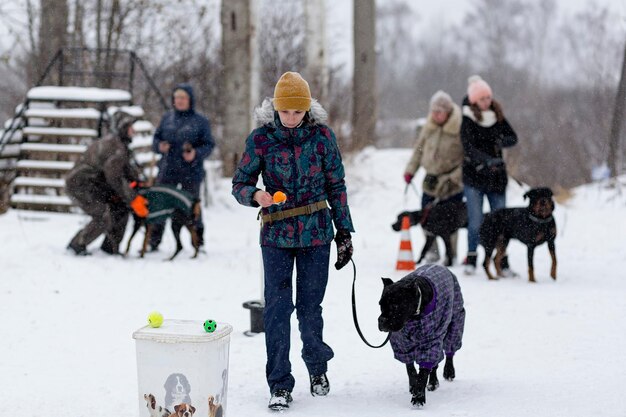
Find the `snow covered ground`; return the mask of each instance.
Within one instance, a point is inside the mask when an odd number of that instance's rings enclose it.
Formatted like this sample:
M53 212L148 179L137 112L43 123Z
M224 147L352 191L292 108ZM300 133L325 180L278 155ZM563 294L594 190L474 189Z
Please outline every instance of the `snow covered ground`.
M451 269L459 276L466 303L467 317L463 349L456 356L457 379L452 383L442 380L438 391L427 394L427 406L421 411L411 410L405 366L394 360L390 347L375 350L364 346L353 327L350 302L352 270L332 271L324 304L325 338L336 354L329 364L330 396L316 399L309 394L306 370L299 356L300 345L294 316L292 360L296 384L290 416L407 416L422 412L432 416L621 416L626 416L626 301L626 197L596 184L576 189L574 198L556 208L558 272L556 283L549 276L550 258L545 244L535 252L536 285L526 282L525 249L518 241L509 246L511 265L522 276L489 283L483 273L466 277L458 264ZM175 246L169 230L160 252L139 260L136 256L140 238L134 242L133 256L128 259L106 257L93 244L94 256L77 259L65 251L66 244L87 217L75 214L48 214L13 210L0 217L0 394L7 409L24 416L139 416L134 331L145 325L148 312L158 309L167 318L203 320L209 318L232 324L227 415L240 417L267 414L268 392L264 377L265 356L263 335L249 338L242 333L250 327L249 311L242 308L242 302L260 297L260 261L256 210L237 205L231 196L229 180L212 181L213 204L205 212L207 253L192 261L186 234L186 251L174 262L161 261ZM400 236L389 228L399 210L418 208L418 199L411 190L404 201L402 171L411 150L366 150L346 160L348 192L357 233L353 235L357 268L357 300L362 330L374 344L385 337L376 328L382 275L397 279L404 274L394 271ZM521 186L510 184L508 206L523 205ZM424 244L421 231L411 230L414 253ZM459 237L459 254L466 254L465 230Z

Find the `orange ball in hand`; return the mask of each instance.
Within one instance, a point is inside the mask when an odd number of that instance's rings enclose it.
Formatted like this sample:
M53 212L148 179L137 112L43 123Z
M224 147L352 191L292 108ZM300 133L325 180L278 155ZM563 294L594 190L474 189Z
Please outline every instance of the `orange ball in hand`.
M280 191L276 191L273 196L273 202L276 204L281 204L285 202L287 198L286 194L284 192Z

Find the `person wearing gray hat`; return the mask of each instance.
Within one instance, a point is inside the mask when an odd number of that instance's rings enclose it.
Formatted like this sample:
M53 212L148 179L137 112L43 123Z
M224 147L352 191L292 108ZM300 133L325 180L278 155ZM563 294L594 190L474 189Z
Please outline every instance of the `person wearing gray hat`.
M444 200L453 199L461 201L463 197L462 168L463 158L463 149L460 137L460 130L462 117L460 107L453 102L449 94L439 89L430 99L430 109L426 123L421 129L414 147L412 155L404 171L404 180L409 185L420 167L425 170L425 175L422 185L422 209L436 200L440 202ZM440 257L435 240L426 256L426 262L437 262ZM455 258L456 252L457 232L451 236L453 252L450 257Z

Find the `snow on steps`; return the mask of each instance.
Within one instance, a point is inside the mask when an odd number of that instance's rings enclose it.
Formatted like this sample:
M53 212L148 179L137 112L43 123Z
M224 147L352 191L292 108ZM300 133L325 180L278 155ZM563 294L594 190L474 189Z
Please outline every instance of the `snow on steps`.
M12 194L10 201L13 206L38 206L39 208L56 207L71 207L73 204L70 198L66 196L37 195L34 194Z
M55 153L76 154L80 154L84 153L87 148L87 145L65 144L59 144L37 143L25 143L20 146L22 152L38 152Z
M93 129L83 128L72 128L40 127L25 127L22 131L24 135L45 136L53 136L58 137L62 136L69 137L87 137L96 138L98 135L97 130Z
M65 180L58 178L50 178L28 177L18 177L13 180L12 185L15 187L27 187L50 188L65 188Z
M24 116L28 118L62 119L76 119L99 120L101 116L101 112L94 108L30 108L25 111Z
M63 101L86 102L96 102L100 103L109 102L130 102L132 96L128 91L116 89L108 89L77 87L45 86L31 88L26 95L29 100L42 101Z
M37 160L19 160L16 165L18 171L37 171L58 172L62 172L69 171L74 166L74 162L68 161L59 161Z

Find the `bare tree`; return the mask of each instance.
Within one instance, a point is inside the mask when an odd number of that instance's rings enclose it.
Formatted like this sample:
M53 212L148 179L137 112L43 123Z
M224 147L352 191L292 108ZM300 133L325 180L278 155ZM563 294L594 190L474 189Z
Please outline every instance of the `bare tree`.
M57 51L66 45L67 37L68 16L69 12L67 0L41 0L40 5L40 20L38 42L38 48L36 52L37 60L37 78L41 77L46 67Z
M624 52L622 62L622 67L620 79L616 96L609 138L608 165L611 177L614 177L618 175L617 164L619 144L620 134L621 129L624 123L624 114L626 114L626 41L624 47Z
M361 0L353 2L354 12L354 68L353 85L352 148L361 149L366 146L375 144L376 136L377 107L376 86L376 53L375 49L376 39L376 28L375 19L376 13L375 0Z
M221 16L222 28L222 55L223 69L222 94L224 113L224 126L222 140L220 144L221 149L223 176L230 176L234 174L242 148L244 140L251 130L252 90L251 86L252 74L252 32L255 26L254 0L231 0L222 2Z

